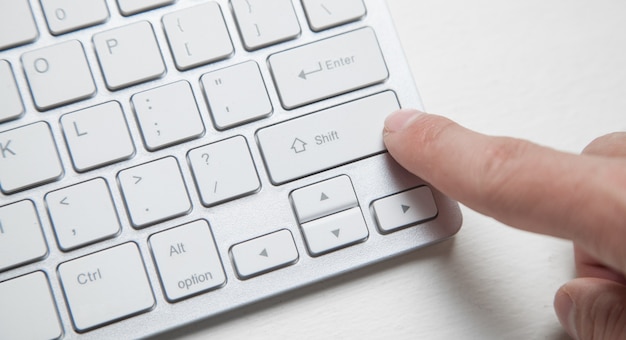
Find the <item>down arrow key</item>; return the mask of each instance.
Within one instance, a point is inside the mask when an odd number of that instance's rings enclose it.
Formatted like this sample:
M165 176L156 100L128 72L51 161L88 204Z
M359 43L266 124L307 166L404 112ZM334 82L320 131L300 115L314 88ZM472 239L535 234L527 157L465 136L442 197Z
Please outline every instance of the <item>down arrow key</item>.
M329 216L317 219L307 223L302 224L302 228L309 251L312 256L318 256L356 244L368 238L368 230L359 207L355 207Z

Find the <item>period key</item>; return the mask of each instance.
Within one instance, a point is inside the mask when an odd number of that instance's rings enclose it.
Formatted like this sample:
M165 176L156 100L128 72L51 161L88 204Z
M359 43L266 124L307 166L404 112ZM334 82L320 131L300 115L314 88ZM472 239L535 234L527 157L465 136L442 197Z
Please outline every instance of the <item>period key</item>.
M175 301L203 292L224 286L226 278L214 240L207 222L203 220L199 220L153 235L150 239L150 243L163 287L168 300Z

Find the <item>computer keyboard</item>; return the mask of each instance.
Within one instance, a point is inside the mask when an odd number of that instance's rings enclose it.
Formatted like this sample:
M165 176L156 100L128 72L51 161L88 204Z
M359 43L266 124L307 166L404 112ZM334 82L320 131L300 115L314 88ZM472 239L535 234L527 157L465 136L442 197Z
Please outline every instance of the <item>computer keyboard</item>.
M459 205L399 167L387 154L381 137L384 118L399 107L422 107L384 0L177 0L0 0L0 339L136 338L155 335L371 264L450 237L461 227Z

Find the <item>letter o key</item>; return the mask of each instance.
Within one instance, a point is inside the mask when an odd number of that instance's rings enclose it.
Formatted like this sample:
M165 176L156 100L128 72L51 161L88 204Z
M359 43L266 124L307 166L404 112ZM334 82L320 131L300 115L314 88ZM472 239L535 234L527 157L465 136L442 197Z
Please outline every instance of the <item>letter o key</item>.
M34 65L33 65L35 69L38 73L46 73L49 69L49 65L48 61L44 58L38 58L34 61Z
M57 8L55 11L55 15L57 19L61 21L65 20L67 16L65 10L61 8Z

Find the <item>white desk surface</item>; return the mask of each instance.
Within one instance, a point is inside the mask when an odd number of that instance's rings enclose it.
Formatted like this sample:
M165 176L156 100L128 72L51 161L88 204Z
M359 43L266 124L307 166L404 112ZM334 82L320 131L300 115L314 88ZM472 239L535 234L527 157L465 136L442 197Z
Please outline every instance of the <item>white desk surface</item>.
M427 110L447 116L471 128L485 133L521 137L562 150L578 152L595 137L616 130L626 129L626 1L614 0L436 1L387 0ZM205 322L188 327L168 335L192 339L284 339L566 339L551 308L554 292L574 275L571 246L569 242L515 230L463 207L464 226L453 239L408 255Z

